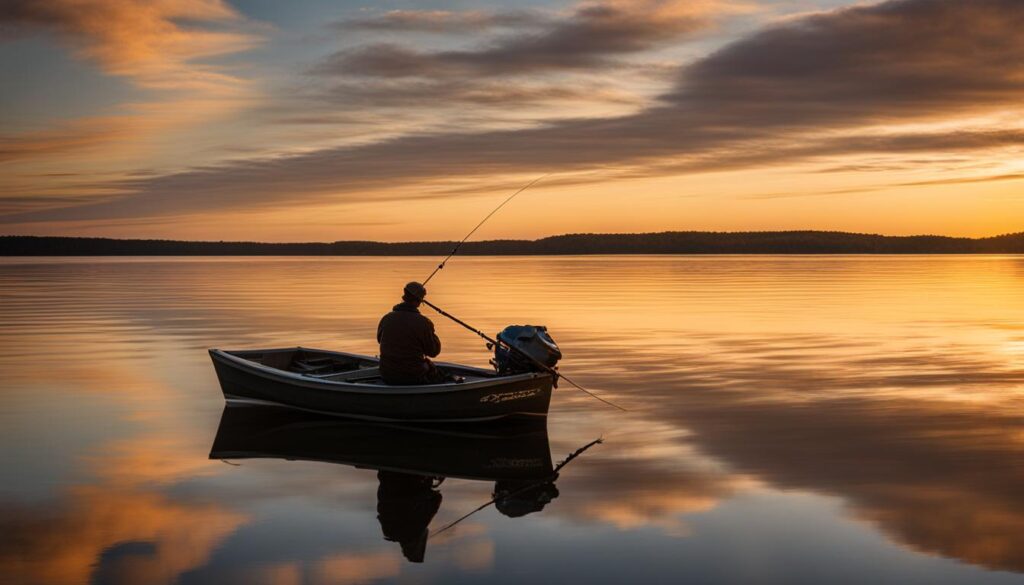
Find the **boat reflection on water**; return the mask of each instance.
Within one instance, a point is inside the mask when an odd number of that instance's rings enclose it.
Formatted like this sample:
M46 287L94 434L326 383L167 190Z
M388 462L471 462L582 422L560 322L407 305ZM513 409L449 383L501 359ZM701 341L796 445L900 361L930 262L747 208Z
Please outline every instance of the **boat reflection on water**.
M473 512L493 504L500 513L513 518L540 511L559 494L555 484L558 470L552 464L545 421L520 421L486 425L421 426L370 422L311 414L289 409L263 406L229 406L224 409L210 455L210 459L272 458L333 463L378 470L377 515L385 539L399 543L405 558L412 562L423 562L431 522L442 504L441 484L448 478L494 482L493 499ZM461 518L436 532L444 530L459 522Z

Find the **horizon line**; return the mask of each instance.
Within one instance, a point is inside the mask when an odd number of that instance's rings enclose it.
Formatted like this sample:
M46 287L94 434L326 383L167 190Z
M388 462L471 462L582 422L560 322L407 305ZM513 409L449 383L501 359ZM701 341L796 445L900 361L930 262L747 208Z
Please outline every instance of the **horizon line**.
M898 235L867 232L854 232L839 230L805 229L792 229L790 230L745 230L729 231L707 230L668 230L648 232L573 232L544 236L536 238L502 238L471 240L465 243L516 242L536 242L551 239L580 236L649 236L671 234L739 235L762 234L824 234L889 238L939 238L977 241L1024 235L1024 231L1004 233L986 236L957 236L929 233ZM183 239L152 237L123 237L101 236L53 235L0 234L0 239L23 238L76 240L105 240L115 242L167 242L197 244L247 244L298 245L350 243L395 244L441 244L454 243L459 240L398 240L394 241L382 240L344 239L328 241L292 241Z

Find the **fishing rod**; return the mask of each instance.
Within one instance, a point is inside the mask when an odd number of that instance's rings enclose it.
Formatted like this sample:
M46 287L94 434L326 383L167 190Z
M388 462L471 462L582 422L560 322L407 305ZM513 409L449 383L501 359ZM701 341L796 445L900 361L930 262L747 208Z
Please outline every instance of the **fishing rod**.
M627 409L597 395L572 380L554 368L539 361L520 349L503 341L492 338L478 329L424 299L421 302L435 311L474 333L488 342L489 346L496 346L503 347L530 361L537 367L554 376L556 383L559 378L563 379L575 388L596 399L623 412L627 412Z
M516 496L524 492L549 482L557 481L560 470L573 460L595 445L603 443L603 438L598 438L573 452L564 460L555 467L550 475L543 480L529 484L511 493L503 496L507 498ZM498 501L499 497L493 497L491 500L481 505L475 509L441 528L429 535L432 538L448 530L478 512L494 504Z
M551 174L547 173L533 180L513 193L494 209L485 217L459 242L455 246L448 256L436 267L422 284L425 286L434 276L437 272L443 269L448 261L454 256L465 242L487 221L498 211L518 195Z

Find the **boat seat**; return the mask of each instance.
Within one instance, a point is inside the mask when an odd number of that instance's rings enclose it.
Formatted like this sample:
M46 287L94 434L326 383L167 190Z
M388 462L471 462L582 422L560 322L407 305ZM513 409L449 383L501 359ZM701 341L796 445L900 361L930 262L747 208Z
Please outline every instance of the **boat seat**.
M332 363L336 360L330 357L309 357L303 356L296 360L296 361L310 365L320 365Z
M324 374L314 374L310 373L304 374L305 376L330 381L351 381L375 378L380 378L380 367L373 367L343 372L339 372Z
M302 373L306 374L332 368L336 365L334 362L323 362L317 363L301 362L297 361L292 365Z

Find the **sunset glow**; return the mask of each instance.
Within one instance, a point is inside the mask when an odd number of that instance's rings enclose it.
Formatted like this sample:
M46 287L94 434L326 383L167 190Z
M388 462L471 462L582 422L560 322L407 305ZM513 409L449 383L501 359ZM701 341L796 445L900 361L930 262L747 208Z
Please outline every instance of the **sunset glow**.
M0 112L0 233L279 241L365 239L393 241L455 238L511 190L545 173L553 174L486 227L486 238L529 238L568 232L815 229L898 234L994 235L1022 230L1024 176L1024 6L1018 0L894 0L864 3L833 0L599 0L594 2L458 3L261 2L256 0L55 0L43 2L16 0L0 8Z

